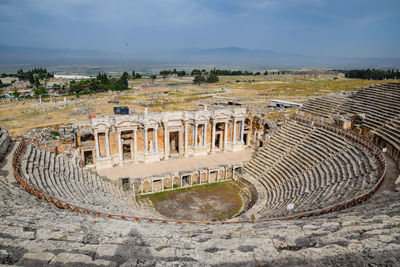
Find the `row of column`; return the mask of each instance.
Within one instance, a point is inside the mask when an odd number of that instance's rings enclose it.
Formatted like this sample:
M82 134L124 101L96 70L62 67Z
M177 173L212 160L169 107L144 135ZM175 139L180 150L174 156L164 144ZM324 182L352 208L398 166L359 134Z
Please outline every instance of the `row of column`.
M143 147L145 153L150 152L158 152L158 138L157 134L158 130L158 125L153 128L144 127L143 132ZM244 120L238 121L235 118L233 121L233 126L232 141L236 145L238 138L240 142L243 142L244 132ZM193 130L194 142L194 148L200 147L197 140L198 130L198 126L203 124L203 129L202 146L207 146L207 123L201 124L195 123L195 126ZM170 146L168 137L169 133L166 126L164 126L164 136L165 152L164 159L168 159L169 155ZM184 127L184 156L188 158L188 129L189 123L185 122ZM212 133L211 152L215 154L215 149L216 127L217 122L213 120L212 125ZM118 131L118 140L119 154L120 162L123 162L123 147L121 135L123 131ZM224 140L223 151L226 151L227 147L228 137L228 122L224 122ZM137 162L137 128L133 128L134 138L134 161ZM96 150L96 157L100 159L100 154L98 136L99 132L95 132L94 135ZM105 132L106 153L107 158L111 157L110 152L109 136L108 132ZM152 142L148 142L148 138L147 134L149 129L153 129L153 138ZM237 136L236 132L236 124L239 123L239 132Z
M136 163L138 162L137 153L137 128L134 128L133 130L134 138L133 136L134 143L133 141L134 157L134 162ZM122 131L118 131L118 140L119 156L120 162L123 162L123 151L122 136L121 138ZM95 132L94 134L96 153L96 158L100 158L100 151L99 147L98 134L103 132ZM105 136L106 150L106 156L108 159L111 155L110 154L109 133L108 132L104 132Z
M157 134L158 130L158 126L156 126L153 128L144 127L143 131L144 149L145 153L148 152L157 152L158 150L158 138ZM147 139L147 133L149 129L153 129L153 142L148 142Z
M203 147L207 146L207 123L200 124L196 123L195 122L195 126L193 130L193 138L192 138L194 141L194 147L196 148L200 146L204 146ZM197 135L198 137L198 129L199 125L203 125L203 136L201 144L198 144Z
M244 120L237 121L235 118L233 121L233 126L232 141L235 145L237 142L237 141L242 142L244 142ZM239 132L237 135L237 131L236 126L238 122L239 123L239 127L238 127Z

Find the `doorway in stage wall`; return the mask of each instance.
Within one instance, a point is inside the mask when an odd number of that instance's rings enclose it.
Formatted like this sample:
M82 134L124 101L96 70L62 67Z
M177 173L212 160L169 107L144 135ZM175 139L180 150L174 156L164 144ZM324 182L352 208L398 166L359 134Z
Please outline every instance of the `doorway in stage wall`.
M132 155L131 146L130 144L123 144L123 160L130 160L132 159Z
M215 138L215 147L217 150L221 150L222 146L222 133L220 132L218 133L216 133Z
M182 177L182 186L186 186L190 185L190 181L189 178L190 180L190 175L186 175Z
M170 132L169 135L170 154L179 154L179 132L177 131L175 132Z
M84 163L86 167L86 165L90 165L94 164L93 155L93 151L91 150L87 150L89 151L84 151Z
M248 145L248 133L244 133L243 136L243 140L245 145Z

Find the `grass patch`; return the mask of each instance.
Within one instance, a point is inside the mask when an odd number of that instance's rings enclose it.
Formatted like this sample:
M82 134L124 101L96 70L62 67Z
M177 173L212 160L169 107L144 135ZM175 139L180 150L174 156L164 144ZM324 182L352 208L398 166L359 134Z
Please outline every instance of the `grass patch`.
M138 201L145 199L149 199L157 211L167 217L176 219L195 220L225 220L231 218L240 211L242 205L242 201L237 187L233 185L231 181L223 182L201 185L193 187L182 188L177 190L161 192L149 195L139 196Z

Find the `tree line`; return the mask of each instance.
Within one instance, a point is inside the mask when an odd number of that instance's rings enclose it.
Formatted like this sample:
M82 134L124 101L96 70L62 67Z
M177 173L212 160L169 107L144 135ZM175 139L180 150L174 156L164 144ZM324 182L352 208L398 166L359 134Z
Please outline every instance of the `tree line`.
M31 70L29 70L25 72L21 69L19 70L15 76L16 77L17 77L21 80L29 81L31 84L32 85L40 85L39 79L46 79L53 78L54 76L54 74L49 72L44 68L35 68Z
M243 70L231 70L215 69L214 67L214 69L209 72L211 72L218 76L244 76L257 75L261 75L261 73L259 72L254 73L250 71L246 70L242 71ZM201 69L193 69L191 73L191 76L201 75L206 73L208 72L204 69L200 70ZM267 75L268 73L269 72L265 71L264 75Z
M186 76L186 74L187 74L185 70L182 70L178 71L175 69L171 70L163 70L159 72L160 74L161 75L165 77L166 76L172 75L176 75L180 77Z
M117 78L118 77L110 77L105 73L98 73L97 77L92 79L85 79L77 81L75 80L70 81L69 87L65 86L57 88L53 88L59 91L59 93L68 95L69 94L81 94L99 92L103 92L111 90L112 91L119 91L128 89L128 79L132 77L127 73L129 72L124 72L121 77ZM140 74L136 74L133 70L134 79L135 78L139 77Z
M346 78L368 79L374 80L393 79L400 79L400 73L398 69L396 70L390 69L392 70L386 70L366 69L355 69L351 70L336 70L343 73L344 73Z
M204 70L203 70L199 72L195 72L194 78L193 82L199 84L204 82L209 83L214 83L219 81L217 70L214 68L215 69L211 70L208 72ZM193 74L193 71L192 72Z

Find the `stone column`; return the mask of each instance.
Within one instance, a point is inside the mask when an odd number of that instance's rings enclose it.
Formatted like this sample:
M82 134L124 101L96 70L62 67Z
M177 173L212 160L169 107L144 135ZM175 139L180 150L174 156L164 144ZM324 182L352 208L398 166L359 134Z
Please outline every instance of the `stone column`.
M241 121L241 133L240 140L243 144L244 143L244 139L243 141L244 135L244 121L245 120Z
M213 119L212 124L212 138L211 149L211 153L215 153L215 135L216 127L216 123Z
M206 148L207 144L207 123L204 124L203 139L203 146L205 146Z
M197 149L198 144L197 143L198 127L198 125L196 121L194 131L194 147Z
M188 121L187 123L185 120L184 125L185 123L184 128L185 126L184 131L184 156L187 157L189 156L188 151Z
M183 138L183 131L181 128L178 132L178 144L179 152L179 156L183 156L184 154L183 149L183 145L184 145L182 140Z
M106 132L105 133L106 149L106 156L109 157L110 157L110 152L109 137L109 133L108 131Z
M236 144L237 137L236 134L236 120L234 117L233 124L233 136L232 140L233 144Z
M144 150L144 154L147 154L147 127L144 127L143 132L143 138Z
M169 148L170 144L169 144L167 128L167 124L165 121L163 125L164 129L164 160L168 160L169 154Z
M134 131L134 162L136 163L138 162L137 147L137 128L135 128Z
M134 162L134 156L135 158L134 149L134 142L130 142L129 146L130 144L130 150L131 152L130 156L131 162Z
M154 152L157 152L158 150L158 126L156 126L153 131L153 144Z
M123 163L123 148L121 138L121 131L118 131L118 141L119 153L120 165L124 164Z
M225 122L224 123L224 145L223 150L224 152L227 151L227 146L228 130L228 121L227 121Z
M98 139L98 132L94 132L95 143L96 153L96 158L100 158L99 144Z
M237 122L238 126L238 138L237 138L240 143L241 140L241 131L242 127L241 126L241 121L239 121Z

